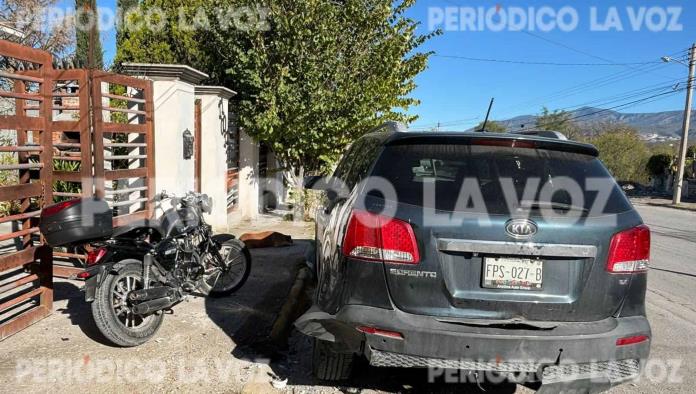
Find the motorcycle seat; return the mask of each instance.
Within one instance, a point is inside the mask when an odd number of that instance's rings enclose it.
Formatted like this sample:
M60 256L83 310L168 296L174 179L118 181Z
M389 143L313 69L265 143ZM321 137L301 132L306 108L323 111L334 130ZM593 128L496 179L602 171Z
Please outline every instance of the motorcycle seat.
M148 228L156 231L161 237L162 233L160 226L160 221L155 219L144 219L133 221L121 226L114 228L113 235L114 238L122 236L135 230Z

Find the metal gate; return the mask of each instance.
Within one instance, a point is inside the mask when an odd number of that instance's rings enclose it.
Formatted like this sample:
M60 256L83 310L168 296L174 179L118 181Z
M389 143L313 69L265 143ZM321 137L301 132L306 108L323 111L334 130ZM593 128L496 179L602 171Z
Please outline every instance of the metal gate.
M41 245L36 221L42 207L52 202L52 131L51 88L52 58L46 52L35 50L5 41L0 41L0 57L2 64L0 71L0 130L2 163L0 169L3 184L0 188L0 202L2 209L0 216L0 319L0 340L26 327L49 314L52 308L52 258L51 249Z
M155 197L154 178L155 164L152 89L152 81L122 75L103 72L94 72L92 89L94 121L93 143L95 195L106 199L114 209L114 226L120 226L132 221L152 218Z
M52 305L52 276L70 277L81 271L80 262L86 257L77 250L53 250L43 244L38 232L38 217L43 207L62 200L96 195L107 200L114 211L114 227L152 217L154 206L154 139L152 81L105 72L80 69L53 69L51 54L0 39L0 186L0 341L50 313ZM62 262L54 265L53 256Z

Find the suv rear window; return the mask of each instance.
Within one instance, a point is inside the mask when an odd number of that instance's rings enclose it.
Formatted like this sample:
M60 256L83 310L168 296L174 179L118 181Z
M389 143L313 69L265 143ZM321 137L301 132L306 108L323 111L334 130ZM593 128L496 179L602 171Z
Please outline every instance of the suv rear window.
M630 210L632 206L599 159L583 154L542 149L476 145L415 144L386 146L374 167L372 175L387 178L393 185L400 203L424 206L424 191L426 182L433 182L436 199L429 199L426 207L444 211L453 211L457 208L462 208L460 194L465 180L469 179L468 185L478 184L488 214L511 214L510 210L527 210L533 215L544 207L578 209L587 214L615 214ZM582 197L581 206L571 198L570 193L560 186L563 178L574 181L579 186ZM508 198L513 202L509 205L504 194L501 178L515 187L508 189ZM531 188L526 196L524 191L529 179L537 179L538 187ZM540 201L541 192L545 187L551 191L550 201ZM597 207L593 205L597 197L608 200ZM467 198L469 205L465 209L471 209L472 200ZM588 179L594 179L595 184L588 184ZM511 194L513 188L516 196Z

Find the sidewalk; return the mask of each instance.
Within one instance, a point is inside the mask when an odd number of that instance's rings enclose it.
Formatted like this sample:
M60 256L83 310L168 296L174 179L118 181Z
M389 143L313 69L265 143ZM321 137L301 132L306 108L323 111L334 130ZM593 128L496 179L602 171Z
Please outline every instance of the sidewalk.
M672 200L667 198L655 197L630 197L630 199L633 204L640 205L659 206L676 209L692 211L696 211L696 202L683 202L676 206L672 205Z
M239 221L230 223L229 232L239 238L242 234L246 233L264 231L275 231L283 234L292 236L293 239L301 239L314 240L314 223L301 221L286 221L279 218L278 216L269 214L260 214L257 219L250 221Z

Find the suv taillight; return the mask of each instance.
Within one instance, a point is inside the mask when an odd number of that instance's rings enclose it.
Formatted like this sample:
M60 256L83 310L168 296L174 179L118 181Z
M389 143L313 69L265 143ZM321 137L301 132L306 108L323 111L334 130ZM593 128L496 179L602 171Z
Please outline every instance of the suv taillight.
M409 264L417 264L420 259L416 238L412 228L409 223L396 219L359 210L354 210L349 220L343 245L343 255L351 257L370 260Z
M647 271L650 257L650 230L646 225L642 225L617 233L612 237L609 250L606 269L611 273L634 273Z

